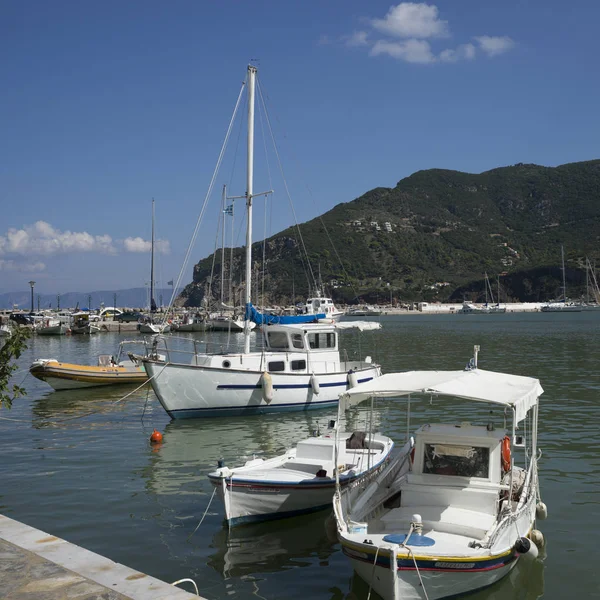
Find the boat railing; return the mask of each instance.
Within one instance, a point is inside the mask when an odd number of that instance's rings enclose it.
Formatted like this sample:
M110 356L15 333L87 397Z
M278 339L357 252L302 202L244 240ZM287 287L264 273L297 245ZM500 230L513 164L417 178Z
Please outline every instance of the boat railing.
M229 354L236 354L244 351L243 341L233 340L209 340L191 339L188 337L169 335L165 336L153 336L151 344L151 350L148 354L151 356L164 356L167 363L173 363L198 364L198 357L204 355Z

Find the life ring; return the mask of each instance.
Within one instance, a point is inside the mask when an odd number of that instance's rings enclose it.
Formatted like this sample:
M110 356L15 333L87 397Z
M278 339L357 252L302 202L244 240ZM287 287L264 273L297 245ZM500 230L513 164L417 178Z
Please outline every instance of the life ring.
M508 472L511 467L511 455L510 440L509 436L504 436L501 443L501 459L502 467L504 472Z

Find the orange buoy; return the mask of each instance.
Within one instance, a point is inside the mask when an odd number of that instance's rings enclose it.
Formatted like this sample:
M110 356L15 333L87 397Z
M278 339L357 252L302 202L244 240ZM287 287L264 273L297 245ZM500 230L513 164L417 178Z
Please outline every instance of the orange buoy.
M158 431L155 428L154 430L150 437L150 442L153 443L158 443L162 442L163 438L162 434Z

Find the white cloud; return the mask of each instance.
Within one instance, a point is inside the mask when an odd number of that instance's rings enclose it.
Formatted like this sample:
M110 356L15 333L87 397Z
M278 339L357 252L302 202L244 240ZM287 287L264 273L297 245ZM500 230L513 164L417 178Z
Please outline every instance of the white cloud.
M450 37L450 29L447 21L440 19L438 7L422 2L403 2L391 7L383 18L367 18L362 20L372 27L361 30L337 39L337 44L341 43L348 47L368 47L370 56L386 55L401 61L418 64L451 63L475 59L479 49L486 55L490 57L496 56L509 50L516 44L509 36L477 36L473 38L477 43L464 43L453 48L437 49L432 47L432 41Z
M455 49L447 49L442 51L439 56L440 61L445 62L456 62L460 60L474 60L476 53L476 49L474 45L470 43L461 45Z
M372 19L371 23L374 28L382 33L397 37L408 38L448 37L449 33L448 23L439 19L438 8L434 5L430 5L423 3L403 2L395 6L391 6L384 19Z
M94 236L86 232L61 231L52 227L48 222L39 221L34 224L20 229L10 228L6 234L0 237L0 255L9 254L17 254L27 256L41 256L51 254L78 252L95 252L112 254L117 253L112 243L112 238L108 235L100 235Z
M355 47L365 46L369 45L368 37L368 33L364 31L354 31L353 34L344 38L346 46Z
M20 264L12 260L6 260L0 259L0 271L17 271L29 273L35 273L43 271L46 269L46 264L41 262L27 263Z
M403 60L410 63L416 63L425 64L435 62L436 58L431 50L430 44L424 40L411 39L400 42L393 42L382 40L376 42L371 50L370 55L375 56L385 54L397 59Z
M474 38L479 44L482 51L483 51L491 57L497 56L510 50L515 46L514 40L507 36L478 36Z
M147 241L140 237L128 237L123 242L124 248L127 252L138 253L146 253L151 251L151 241ZM168 240L155 240L155 252L162 254L170 254L170 244Z

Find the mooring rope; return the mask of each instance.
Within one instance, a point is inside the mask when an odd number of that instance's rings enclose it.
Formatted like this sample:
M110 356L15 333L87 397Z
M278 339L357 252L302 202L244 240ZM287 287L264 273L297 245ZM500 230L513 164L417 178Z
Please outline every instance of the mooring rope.
M217 489L218 488L214 487L213 492L210 499L208 504L202 517L198 524L192 533L187 537L188 541L193 536L198 529L202 523L209 509Z

